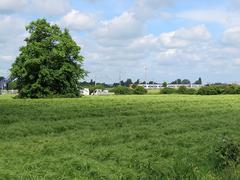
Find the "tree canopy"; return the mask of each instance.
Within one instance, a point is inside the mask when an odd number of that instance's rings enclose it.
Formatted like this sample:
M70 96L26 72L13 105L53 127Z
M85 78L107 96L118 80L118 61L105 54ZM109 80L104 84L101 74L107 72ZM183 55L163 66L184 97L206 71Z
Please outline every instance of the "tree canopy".
M4 80L5 78L2 76L0 76L0 81Z
M30 35L25 39L26 45L20 48L20 55L16 59L11 68L11 80L15 80L20 97L35 98L39 98L58 95L70 95L79 96L79 80L83 78L86 74L86 73L82 67L83 58L80 54L81 49L73 39L67 29L61 30L61 28L56 25L52 25L44 19L39 19L32 22L26 27L26 29Z
M202 80L201 77L193 84L197 84L201 85L202 84Z

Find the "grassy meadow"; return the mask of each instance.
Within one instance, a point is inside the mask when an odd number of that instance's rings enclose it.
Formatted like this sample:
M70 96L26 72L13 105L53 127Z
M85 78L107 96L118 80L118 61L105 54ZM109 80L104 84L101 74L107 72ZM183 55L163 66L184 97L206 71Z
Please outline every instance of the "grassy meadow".
M214 169L214 161L211 154L215 151L215 146L225 135L239 142L240 132L240 96L229 95L221 96L148 95L144 96L120 96L98 97L84 97L77 99L41 99L35 100L25 99L21 100L1 95L0 100L0 179L73 179L183 179L238 179L240 175L240 165L219 170Z

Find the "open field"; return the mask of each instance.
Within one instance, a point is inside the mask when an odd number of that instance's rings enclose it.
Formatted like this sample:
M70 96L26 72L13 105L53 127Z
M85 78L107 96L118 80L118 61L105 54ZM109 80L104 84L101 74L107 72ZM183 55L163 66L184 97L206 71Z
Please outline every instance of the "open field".
M19 100L11 99L11 96L0 96L0 179L188 179L238 179L240 175L240 166L219 171L214 170L210 155L215 145L224 134L238 141L240 136L240 96L212 96L148 95L146 96L121 96L99 97L85 97L77 99L57 99Z

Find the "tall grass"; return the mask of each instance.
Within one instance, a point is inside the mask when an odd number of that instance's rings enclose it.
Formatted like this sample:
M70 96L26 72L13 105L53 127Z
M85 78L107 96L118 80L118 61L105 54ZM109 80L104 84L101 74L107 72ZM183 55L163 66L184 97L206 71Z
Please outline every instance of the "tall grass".
M0 95L0 179L234 179L240 177L240 165L218 169L214 168L212 154L215 150L215 145L223 135L233 138L235 142L239 142L240 132L240 96L190 96L182 95L160 96L150 95L146 96L121 96L99 97L85 97L77 99L58 99L20 100Z

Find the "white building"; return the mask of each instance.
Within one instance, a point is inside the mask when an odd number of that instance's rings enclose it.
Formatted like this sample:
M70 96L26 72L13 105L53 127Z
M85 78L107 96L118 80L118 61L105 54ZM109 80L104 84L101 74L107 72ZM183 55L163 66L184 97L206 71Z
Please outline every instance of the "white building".
M162 88L162 84L140 84L137 86L141 86L145 88L146 89L158 89Z
M85 96L89 96L90 94L90 92L88 88L84 88L83 90L80 90L80 94Z
M168 84L167 87L170 88L178 88L182 86L184 86L190 88L198 88L203 86L204 85L194 84ZM146 89L159 89L164 88L163 85L164 84L140 84L137 86L141 86L145 88Z
M105 96L110 95L108 90L106 90L96 89L91 95L101 96Z

